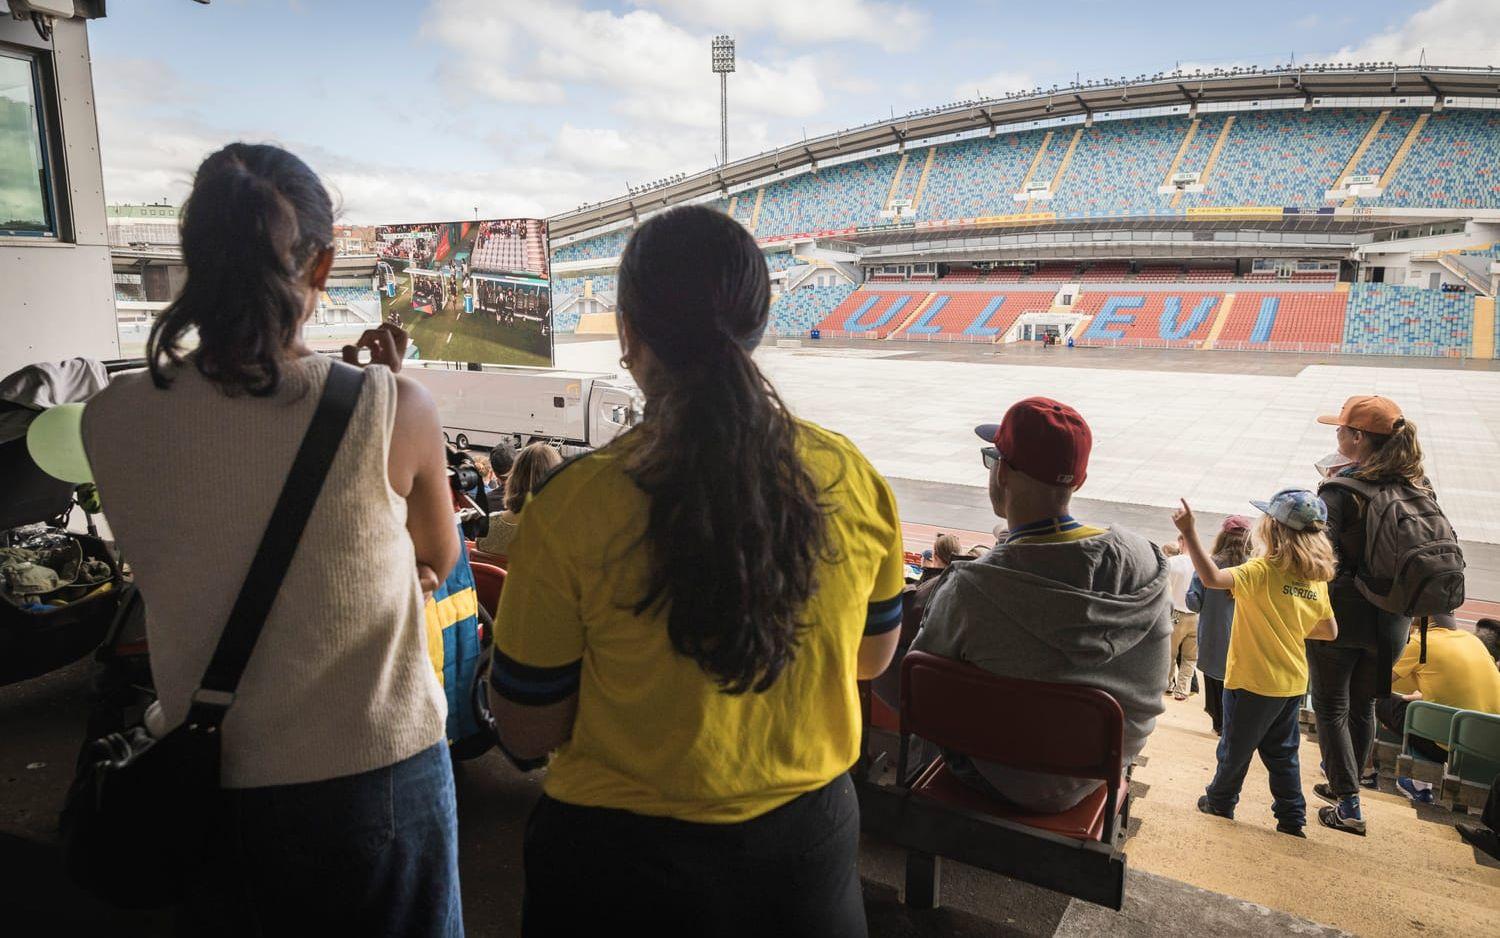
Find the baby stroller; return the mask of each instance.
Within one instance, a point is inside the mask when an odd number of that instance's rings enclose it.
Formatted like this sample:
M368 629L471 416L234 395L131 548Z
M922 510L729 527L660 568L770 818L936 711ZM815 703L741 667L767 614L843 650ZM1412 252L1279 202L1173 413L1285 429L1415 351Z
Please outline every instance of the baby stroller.
M92 486L79 486L51 477L36 464L27 447L27 431L39 415L53 406L84 401L108 382L103 365L92 360L74 360L28 366L0 380L0 686L29 679L75 662L99 646L110 628L125 584L118 563L104 543L95 534L90 517L88 534L66 530L74 507L90 507Z

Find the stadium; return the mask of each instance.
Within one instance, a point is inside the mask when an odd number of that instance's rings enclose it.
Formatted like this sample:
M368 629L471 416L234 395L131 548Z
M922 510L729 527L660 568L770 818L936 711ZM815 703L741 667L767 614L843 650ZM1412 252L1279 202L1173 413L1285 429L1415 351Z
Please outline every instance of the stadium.
M975 430L1033 394L1072 405L1091 428L1092 454L1070 512L1086 525L1128 529L1163 547L1176 542L1173 509L1189 500L1205 536L1280 488L1316 488L1336 445L1334 427L1315 421L1362 394L1389 396L1421 431L1423 465L1461 549L1466 599L1451 610L1456 633L1500 617L1500 80L1494 68L1369 62L1178 70L935 105L678 175L552 216L335 225L328 275L299 334L310 349L333 354L385 321L408 333L407 372L557 381L516 411L575 408L582 380L627 382L618 293L623 249L635 230L675 206L708 206L750 233L770 274L770 323L753 360L791 410L862 452L894 497L908 612L946 535L977 554L1011 542L987 478L1000 449L975 460ZM1319 826L1317 789L1331 779L1311 698L1299 692L1300 787L1308 792L1306 838L1284 836L1270 761L1251 763L1232 823L1202 805L1226 749L1202 688L1150 695L1162 708L1143 750L1120 758L1129 718L1106 691L1036 674L975 690L961 671L919 673L933 656L914 656L858 686L857 885L870 935L1337 934L1462 936L1500 933L1500 863L1454 828L1486 817L1500 778L1500 714L1412 703L1403 733L1383 728L1373 742L1372 782L1358 765L1368 837ZM485 548L462 483L453 481L465 582L424 597L425 649L447 695L465 926L473 933L515 933L524 919L531 827L550 770L510 749L495 695L508 679L541 704L568 668L465 647L464 627L493 642L504 596L526 594L524 563ZM27 316L2 370L86 354L117 375L139 368L149 332L187 283L175 205L91 205L100 154L78 135L51 141L57 204L75 203L70 257L1 235L0 280L15 284L22 305L58 309L44 329ZM0 718L19 729L0 748L16 767L0 808L0 865L20 869L0 907L0 930L169 934L171 911L129 909L79 881L56 823L86 721L92 734L119 626L59 667L0 680ZM1016 767L1101 782L1067 810L1033 809L959 782L949 751L965 738L1014 754ZM24 46L63 89L91 88L85 26L104 6L82 2L39 43L29 21L0 19L0 51ZM273 850L334 883L346 860L300 854L291 839ZM602 506L554 537L559 544L587 544L612 509ZM586 597L613 573L596 563L557 590ZM570 452L595 444L551 429L526 438ZM477 756L452 728L455 709L477 718ZM85 512L89 537L110 538L107 494L102 515ZM708 725L659 732L663 754ZM561 468L544 485L586 507ZM473 455L450 450L453 479L474 470ZM639 686L602 682L620 700L647 699ZM949 705L946 714L917 705L919 685ZM228 487L217 511L235 513L242 493ZM437 404L483 396L474 383ZM351 560L333 578L365 583ZM522 504L551 506L539 484ZM462 424L440 413L446 439Z

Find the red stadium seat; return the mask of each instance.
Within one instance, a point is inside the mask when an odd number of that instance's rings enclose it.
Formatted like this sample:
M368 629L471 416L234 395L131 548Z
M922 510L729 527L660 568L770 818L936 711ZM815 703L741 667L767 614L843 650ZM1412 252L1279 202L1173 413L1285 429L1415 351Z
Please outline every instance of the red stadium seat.
M900 722L902 739L898 778L909 779L905 760L913 734L944 748L1017 769L1085 779L1099 779L1105 784L1071 810L1057 814L1042 814L988 797L955 778L939 757L909 785L913 795L1083 841L1113 843L1122 832L1129 801L1123 751L1124 716L1117 700L1098 688L998 677L969 664L913 650L902 661Z
M485 563L471 561L471 569L474 577L476 594L480 603L490 614L492 618L496 615L507 572L500 567Z

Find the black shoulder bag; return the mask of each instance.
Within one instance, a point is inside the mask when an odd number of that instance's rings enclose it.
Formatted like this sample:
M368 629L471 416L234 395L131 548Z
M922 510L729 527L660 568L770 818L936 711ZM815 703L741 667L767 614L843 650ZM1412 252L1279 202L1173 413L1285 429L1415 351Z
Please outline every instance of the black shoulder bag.
M335 362L219 641L183 723L157 740L141 724L86 744L60 820L68 875L81 887L114 904L129 908L156 908L180 901L193 887L220 804L220 727L284 578L354 410L365 376L361 369Z

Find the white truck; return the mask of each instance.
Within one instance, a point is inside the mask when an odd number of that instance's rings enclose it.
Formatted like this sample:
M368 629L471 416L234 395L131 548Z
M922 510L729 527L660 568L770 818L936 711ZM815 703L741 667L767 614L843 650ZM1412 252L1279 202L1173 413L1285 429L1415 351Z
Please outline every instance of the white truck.
M482 370L464 370L445 363L406 361L402 372L426 386L436 401L447 442L461 449L476 447L488 448L505 442L518 449L532 442L548 442L557 446L565 456L602 446L638 421L642 400L638 389L611 374L522 367L484 366Z

